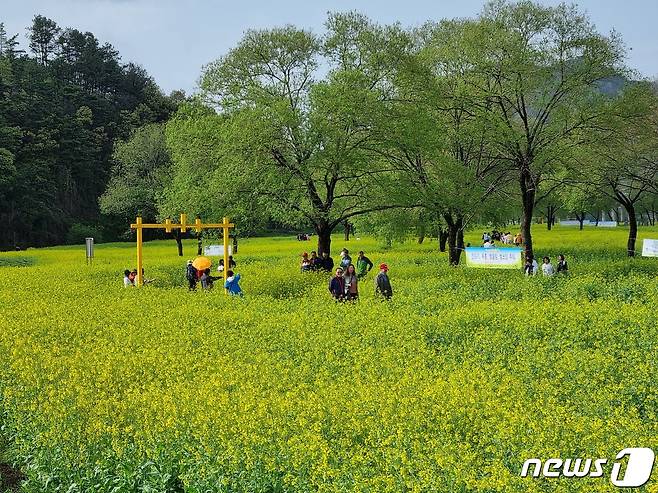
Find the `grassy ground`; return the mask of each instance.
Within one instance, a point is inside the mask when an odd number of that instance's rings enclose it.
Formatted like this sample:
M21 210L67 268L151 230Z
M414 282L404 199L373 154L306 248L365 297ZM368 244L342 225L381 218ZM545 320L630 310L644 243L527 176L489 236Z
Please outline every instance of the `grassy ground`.
M174 241L151 242L145 246L145 274L158 280L143 289L123 289L122 270L134 267L134 243L97 245L94 265L85 266L84 247L65 247L0 254L0 384L0 411L4 433L26 475L23 491L462 491L610 491L609 467L604 478L565 480L519 478L520 467L527 457L614 457L623 447L658 447L656 368L658 259L625 257L626 229L559 229L549 232L538 228L534 234L537 256L567 254L571 271L569 278L524 278L520 272L450 268L435 241L409 242L385 249L372 239L332 240L335 254L343 246L390 265L395 298L388 304L374 298L372 274L361 285L361 300L355 305L337 305L328 298L327 276L298 273L299 254L316 246L289 237L242 240L237 258L245 299L227 298L221 291L189 293L185 287L184 264L195 246L186 242L186 257L178 258ZM658 238L658 228L641 228L640 237ZM465 240L477 245L482 231L474 231Z

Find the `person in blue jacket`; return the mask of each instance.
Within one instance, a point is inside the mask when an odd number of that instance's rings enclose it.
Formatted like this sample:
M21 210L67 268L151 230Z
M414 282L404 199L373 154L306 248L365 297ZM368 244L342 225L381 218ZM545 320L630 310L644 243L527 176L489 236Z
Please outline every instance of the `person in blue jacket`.
M240 274L235 274L232 270L228 270L226 274L227 275L226 280L224 284L225 289L227 289L229 294L232 295L243 296L242 290L239 285L240 278Z

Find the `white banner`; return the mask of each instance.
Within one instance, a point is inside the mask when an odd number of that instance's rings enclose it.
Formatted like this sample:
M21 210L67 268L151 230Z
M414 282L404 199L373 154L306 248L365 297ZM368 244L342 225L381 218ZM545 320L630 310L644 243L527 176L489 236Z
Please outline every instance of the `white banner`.
M209 245L204 248L204 256L213 256L224 257L224 249L223 245ZM228 245L228 254L232 256L232 245Z
M494 248L472 247L465 248L466 260L466 265L470 267L483 268L506 269L521 269L523 265L522 260L522 250L517 248Z
M615 221L599 221L597 225L595 226L600 227L617 227L618 225L619 224Z
M580 226L580 222L576 220L565 220L558 223L562 226ZM595 223L591 222L593 221L586 220L583 222L583 226L589 226Z
M643 241L642 256L647 257L658 257L658 240L654 239L644 239Z

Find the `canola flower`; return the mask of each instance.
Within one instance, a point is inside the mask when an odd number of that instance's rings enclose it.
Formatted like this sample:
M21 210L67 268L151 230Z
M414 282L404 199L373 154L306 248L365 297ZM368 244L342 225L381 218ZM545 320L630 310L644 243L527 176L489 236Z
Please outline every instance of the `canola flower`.
M611 491L607 478L583 478L572 482L519 477L522 462L529 457L612 457L625 446L658 447L655 342L658 338L658 264L652 259L623 258L623 232L573 232L559 229L550 234L538 232L536 243L554 257L565 244L572 271L568 278L528 279L513 271L489 271L450 268L434 244L403 244L384 251L371 239L358 243L371 258L389 263L396 296L387 304L373 298L372 275L361 284L361 300L355 305L332 303L326 291L327 276L298 274L296 251L303 247L297 241L258 239L244 242L237 257L246 299L229 299L220 291L188 293L184 280L184 264L175 254L174 242L155 242L145 245L146 273L159 281L142 289L124 289L121 284L122 269L132 266L133 250L128 244L98 245L95 264L87 268L80 249L71 247L29 251L33 264L10 263L0 271L0 415L9 453L27 474L23 491L118 492L146 491L227 492L277 491L372 492ZM658 480L651 480L645 490L654 491Z

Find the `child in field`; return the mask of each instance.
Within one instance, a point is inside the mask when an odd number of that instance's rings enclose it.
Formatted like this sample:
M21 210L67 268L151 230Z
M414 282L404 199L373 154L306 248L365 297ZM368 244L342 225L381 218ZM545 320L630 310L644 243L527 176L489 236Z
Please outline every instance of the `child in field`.
M344 275L345 295L347 300L358 300L358 278L357 278L355 266L352 263L347 269Z
M219 262L217 270L217 272L222 273L222 276L225 269L224 260L225 259L220 259Z
M128 276L132 284L135 285L136 280L137 276L137 269L133 269L129 274L129 276Z
M543 256L542 272L544 277L549 277L553 276L555 272L553 266L550 261L549 257L545 256L544 258Z
M240 274L236 274L231 270L227 270L227 276L226 280L224 284L224 288L227 289L230 295L243 296L242 290L239 285L239 282L241 278Z
M563 275L567 275L568 273L568 267L567 262L564 255L561 254L558 256L557 273Z

